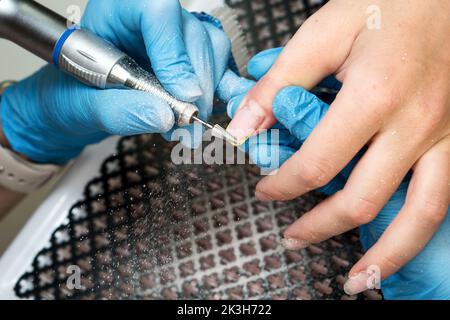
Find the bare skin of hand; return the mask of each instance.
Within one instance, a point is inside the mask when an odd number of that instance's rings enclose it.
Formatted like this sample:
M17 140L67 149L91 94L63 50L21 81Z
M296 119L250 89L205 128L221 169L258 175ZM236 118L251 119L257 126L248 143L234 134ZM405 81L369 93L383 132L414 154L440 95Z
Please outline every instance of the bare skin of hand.
M276 123L271 108L274 98L279 90L287 86L296 85L311 89L327 76L334 74L344 85L327 114L299 151L283 165L276 175L264 178L257 186L257 197L265 201L293 199L327 184L367 145L367 151L353 171L344 189L335 194L306 214L285 231L285 243L297 249L322 241L372 221L394 193L409 171L413 172L405 204L393 222L378 241L350 271L350 276L355 276L372 265L380 266L382 279L392 275L421 251L439 227L447 213L450 201L450 29L450 1L444 0L421 1L417 0L332 0L306 22L287 46L270 71L246 97L229 128L230 132L244 137L261 129L267 129ZM374 6L380 10L380 28L370 28L368 10Z

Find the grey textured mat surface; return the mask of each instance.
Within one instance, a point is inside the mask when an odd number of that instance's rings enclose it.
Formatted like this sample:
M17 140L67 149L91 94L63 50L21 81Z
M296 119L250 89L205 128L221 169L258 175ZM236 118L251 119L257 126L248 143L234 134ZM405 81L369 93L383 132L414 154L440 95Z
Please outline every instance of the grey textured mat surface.
M243 298L318 299L356 298L343 295L341 288L350 264L361 255L357 235L352 233L332 239L324 243L298 252L286 251L279 245L281 231L322 198L312 193L293 202L260 203L253 196L254 185L261 178L259 169L251 165L174 165L170 159L172 145L155 136L142 136L122 139L119 145L117 155L107 159L101 169L101 175L86 186L84 201L75 205L68 216L69 222L56 230L51 239L51 246L42 250L35 259L30 273L25 274L15 287L18 297L41 299L147 299L239 299ZM68 268L74 265L81 267L82 289L74 290L67 289ZM368 292L366 298L381 298L376 292Z

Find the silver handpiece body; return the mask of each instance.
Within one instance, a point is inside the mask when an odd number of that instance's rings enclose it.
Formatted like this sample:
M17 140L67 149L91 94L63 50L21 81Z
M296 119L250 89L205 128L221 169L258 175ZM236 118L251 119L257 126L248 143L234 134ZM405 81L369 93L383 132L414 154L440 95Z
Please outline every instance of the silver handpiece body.
M32 0L0 0L0 37L11 41L40 57L46 61L55 64L63 71L75 77L84 83L101 89L112 88L127 88L144 91L160 98L168 104L177 116L178 125L187 125L193 122L193 118L197 116L198 110L195 105L178 100L166 91L154 75L141 68L135 61L110 43L88 31L80 29L69 29L73 24L54 12Z

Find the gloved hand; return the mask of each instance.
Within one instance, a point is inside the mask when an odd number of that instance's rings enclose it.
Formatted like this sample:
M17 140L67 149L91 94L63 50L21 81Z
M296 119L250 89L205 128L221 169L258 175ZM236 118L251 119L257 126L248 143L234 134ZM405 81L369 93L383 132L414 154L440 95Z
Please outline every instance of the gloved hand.
M86 145L96 143L110 135L132 135L144 133L161 133L170 131L174 125L174 114L168 105L146 93L129 90L99 90L88 87L50 66L46 66L35 74L5 91L1 101L2 127L12 149L39 163L63 164L77 156ZM140 0L132 1L110 0L90 0L81 24L126 52L145 68L151 67L165 88L179 99L196 103L200 110L200 117L206 119L212 111L214 93L228 65L230 54L230 41L222 31L207 22L201 22L195 17L181 8L177 0L154 1Z
M275 169L280 166L297 151L327 111L329 106L312 94L299 87L288 87L280 92L274 102L273 111L276 118L279 122L275 127L280 130L280 138L279 143L271 142L270 138L266 141L261 141L256 138L251 139L244 147L254 162L261 167ZM442 225L423 251L397 272L382 282L382 291L386 299L450 299L450 270L448 266L450 262L450 209ZM364 249L368 251L365 256L370 255L370 248L374 245L397 216L405 201L410 177L408 177L374 221L360 228L360 236ZM260 79L269 69L282 49L273 49L264 52L255 57L249 64L249 73L256 79ZM326 194L331 195L342 189L345 183L358 159L354 159L331 183L320 190ZM247 92L241 92L250 88L255 84L247 81L245 89L236 91L228 106L229 115L233 116ZM339 82L329 77L322 85L339 89ZM352 269L364 270L364 256ZM272 161L279 156L279 161ZM236 78L235 82L244 80Z

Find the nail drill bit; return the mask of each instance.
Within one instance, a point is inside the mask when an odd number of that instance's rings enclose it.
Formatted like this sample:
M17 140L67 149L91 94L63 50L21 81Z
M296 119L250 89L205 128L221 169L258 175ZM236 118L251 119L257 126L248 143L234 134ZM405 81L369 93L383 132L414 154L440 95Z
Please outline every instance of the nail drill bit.
M228 142L232 145L235 146L239 146L240 144L236 137L235 137L229 133L222 127L221 126L216 124L216 125L211 124L202 120L196 116L193 116L192 119L196 122L201 124L206 128L212 130L212 134L213 136L224 140Z

